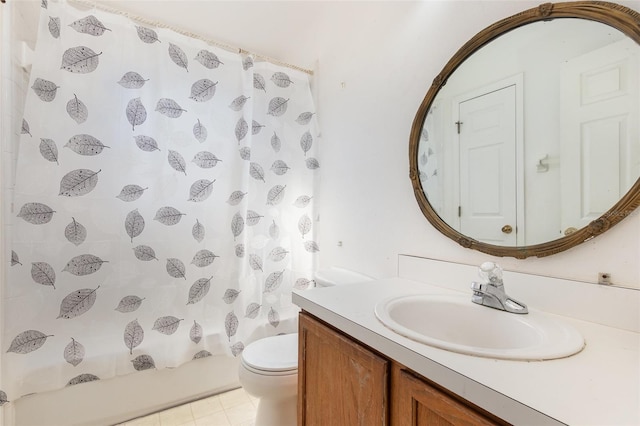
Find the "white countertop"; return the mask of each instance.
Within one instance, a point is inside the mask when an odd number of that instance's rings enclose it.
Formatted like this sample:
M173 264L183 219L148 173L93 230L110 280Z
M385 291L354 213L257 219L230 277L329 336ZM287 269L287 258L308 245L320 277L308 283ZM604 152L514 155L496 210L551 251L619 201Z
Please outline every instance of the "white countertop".
M299 291L294 291L293 302L302 309L385 355L511 423L519 425L556 425L560 424L605 426L622 425L640 425L640 333L633 332L566 317L561 317L578 329L585 338L586 346L581 352L568 358L533 362L497 360L453 353L418 343L394 333L376 319L373 307L380 301L388 298L412 294L462 294L460 292L401 278L391 278L356 284Z

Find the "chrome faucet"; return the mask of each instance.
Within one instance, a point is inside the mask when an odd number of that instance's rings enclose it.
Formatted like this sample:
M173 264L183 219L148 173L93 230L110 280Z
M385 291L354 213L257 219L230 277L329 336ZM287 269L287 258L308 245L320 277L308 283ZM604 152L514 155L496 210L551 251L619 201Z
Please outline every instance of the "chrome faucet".
M480 265L479 276L486 282L472 282L471 287L473 291L472 302L485 306L513 313L522 314L528 314L528 309L526 305L511 298L506 294L503 283L502 276L502 268L493 262L485 262Z

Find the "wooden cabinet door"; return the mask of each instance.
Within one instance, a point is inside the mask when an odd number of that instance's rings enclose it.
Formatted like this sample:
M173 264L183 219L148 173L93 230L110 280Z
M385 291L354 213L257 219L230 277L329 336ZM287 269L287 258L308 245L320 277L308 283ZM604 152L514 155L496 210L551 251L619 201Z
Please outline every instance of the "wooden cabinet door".
M401 426L448 426L452 425L459 426L499 425L507 424L498 419L493 419L482 414L461 401L440 390L398 365L394 365L392 376L392 382L391 391L392 395L391 416L391 424Z
M298 426L364 426L387 425L388 409L387 399L389 370L389 362L364 347L342 335L306 314L301 312L299 324L299 339Z

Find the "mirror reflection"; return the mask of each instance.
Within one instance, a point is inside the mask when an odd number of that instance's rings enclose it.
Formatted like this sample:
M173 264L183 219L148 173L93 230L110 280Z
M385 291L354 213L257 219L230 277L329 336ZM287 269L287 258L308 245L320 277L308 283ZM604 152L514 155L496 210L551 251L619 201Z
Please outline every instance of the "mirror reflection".
M452 73L431 104L423 124L417 151L417 162L420 182L431 207L451 228L477 241L500 246L528 246L554 240L579 230L604 214L624 196L640 176L639 108L640 102L640 45L609 25L584 19L565 18L535 22L512 30L488 43L471 55Z

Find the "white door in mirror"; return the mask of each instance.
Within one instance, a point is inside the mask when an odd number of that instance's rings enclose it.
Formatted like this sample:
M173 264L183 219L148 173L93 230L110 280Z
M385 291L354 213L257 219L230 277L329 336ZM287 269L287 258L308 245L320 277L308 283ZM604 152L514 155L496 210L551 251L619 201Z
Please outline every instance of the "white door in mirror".
M595 50L568 61L562 66L561 103L561 160L561 229L582 228L602 215L624 195L636 181L640 171L640 123L638 119L640 112L640 55L636 44L629 38ZM618 170L620 173L604 173L605 170Z
M516 229L516 213L517 209L516 186L516 117L515 86L509 86L459 103L459 131L460 161L459 169L460 183L460 232L466 235L472 235L480 241L492 244L512 246L516 245L517 232L505 232L505 225L509 225L511 230Z

